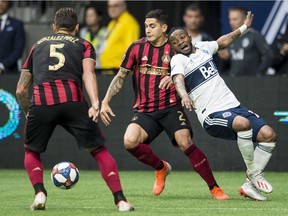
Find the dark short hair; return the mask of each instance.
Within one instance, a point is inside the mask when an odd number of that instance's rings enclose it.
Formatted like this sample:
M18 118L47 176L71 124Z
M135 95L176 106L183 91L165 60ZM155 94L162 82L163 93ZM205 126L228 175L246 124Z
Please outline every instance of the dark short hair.
M78 19L77 14L75 10L71 8L60 8L56 13L54 19L54 23L57 29L59 29L61 28L66 30L70 32L72 32L75 28L78 23Z
M189 34L185 28L183 27L172 27L168 34L168 37L170 37L173 32L177 30L182 30L188 34L189 36Z
M160 9L155 9L151 11L146 14L145 18L155 18L158 22L162 24L167 24L168 26L168 16L164 10Z
M187 11L195 11L193 12L198 11L199 11L202 16L202 11L199 5L195 3L192 4L188 5L185 10L185 13L187 13Z
M248 15L247 14L247 9L243 7L237 6L229 8L229 11L238 11L244 16Z

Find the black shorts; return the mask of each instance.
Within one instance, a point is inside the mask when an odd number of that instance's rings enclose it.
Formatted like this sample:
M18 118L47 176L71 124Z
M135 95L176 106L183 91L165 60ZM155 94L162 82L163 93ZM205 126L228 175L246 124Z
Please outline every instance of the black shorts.
M191 137L193 137L192 128L189 120L182 107L180 106L176 106L171 108L159 111L151 112L139 113L135 113L130 123L135 123L141 126L145 130L148 135L149 139L144 143L149 144L164 130L173 144L173 145L178 146L178 145L175 139L175 132L182 129L187 129L190 131Z
M75 137L79 148L91 148L95 147L97 148L103 146L105 141L104 136L103 136L97 123L93 122L88 116L88 107L87 103L83 101L84 102L70 102L49 106L39 106L33 105L29 107L29 113L25 129L25 143L28 148L36 152L40 153L45 151L49 140L56 126L59 125L66 129L67 131Z

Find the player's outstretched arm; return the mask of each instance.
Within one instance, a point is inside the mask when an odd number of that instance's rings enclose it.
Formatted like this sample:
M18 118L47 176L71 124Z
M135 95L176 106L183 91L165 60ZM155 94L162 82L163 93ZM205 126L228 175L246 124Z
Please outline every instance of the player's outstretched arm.
M33 80L33 77L31 73L27 70L22 69L22 71L18 82L16 91L16 95L21 107L26 118L27 116L29 105L29 90Z
M227 47L232 43L243 33L248 29L251 27L254 17L254 13L253 15L251 11L248 11L246 18L243 25L237 29L232 32L231 32L228 34L224 35L217 39L218 47L219 47L218 50L219 50L223 49Z
M195 108L193 103L186 90L184 79L184 78L183 74L177 74L173 76L173 79L176 90L178 94L182 99L181 102L183 107L187 108L190 111Z
M110 124L111 120L109 114L114 117L115 115L112 110L109 104L114 96L118 94L121 90L123 86L125 80L127 76L130 71L124 68L120 68L117 74L113 79L110 84L106 93L105 97L102 102L100 114L102 120L105 125L107 126Z
M95 122L97 122L99 114L99 105L98 88L95 71L94 70L95 64L94 60L87 58L85 59L84 59L82 64L83 68L83 73L82 78L88 95L91 103L91 107L88 111L88 114L91 119Z

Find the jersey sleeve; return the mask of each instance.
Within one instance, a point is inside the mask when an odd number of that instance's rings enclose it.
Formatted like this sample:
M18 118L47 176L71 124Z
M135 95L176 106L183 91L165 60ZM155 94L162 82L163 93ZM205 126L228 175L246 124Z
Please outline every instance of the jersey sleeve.
M217 52L219 47L218 48L218 43L215 41L206 41L204 42L196 42L194 46L207 52L211 55L213 55Z
M121 64L120 67L130 70L134 70L133 69L136 63L136 52L137 52L135 47L133 43L127 50L126 53L125 53Z
M31 73L33 72L32 69L33 60L32 56L33 58L33 53L35 49L35 45L33 45L30 51L28 56L25 61L22 67L22 71L23 70L27 71Z
M83 59L89 58L95 61L96 61L96 53L94 48L92 44L89 42L85 40L84 39L83 45L84 43L85 49L83 55Z
M184 57L180 54L177 54L173 56L170 63L171 69L171 77L172 77L177 74L181 74L185 75L184 70L185 72L185 64L182 57Z

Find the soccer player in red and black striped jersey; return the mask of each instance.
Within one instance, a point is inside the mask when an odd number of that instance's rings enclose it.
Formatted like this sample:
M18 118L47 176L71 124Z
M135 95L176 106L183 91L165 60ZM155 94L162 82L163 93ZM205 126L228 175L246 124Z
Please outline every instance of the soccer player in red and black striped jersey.
M192 141L192 131L190 123L183 109L180 99L177 95L175 88L169 75L170 71L169 63L171 58L174 54L168 40L166 33L168 26L168 16L160 9L150 11L146 16L145 23L146 37L135 42L128 48L118 72L110 84L105 97L102 102L100 114L102 120L106 126L110 124L111 120L111 116L115 116L109 105L112 99L121 89L128 74L133 71L133 84L135 95L135 102L133 108L135 113L131 121L126 130L124 137L124 145L127 151L129 152L141 162L150 166L156 170L156 179L154 184L153 193L158 196L164 190L166 177L172 169L169 163L160 159L152 150L149 144L163 131L165 131L172 143L180 148L189 159L191 164L194 169L203 179L207 184L213 197L218 200L230 199L219 186L218 186L210 168L206 156Z
M25 155L24 164L30 180L35 190L35 198L31 208L33 210L44 210L47 197L47 193L44 187L43 180L43 165L39 154L45 152L48 142L56 126L60 125L75 137L79 148L86 148L98 163L102 176L113 194L115 203L120 211L129 211L134 209L127 201L123 193L119 177L117 166L114 159L109 153L104 144L105 140L98 126L97 121L99 113L99 108L98 89L94 70L96 54L92 45L87 41L74 36L78 31L79 26L76 12L71 8L62 8L56 12L53 27L55 34L44 37L34 44L27 59L24 63L20 78L18 82L16 94L26 118L25 137ZM89 108L87 103L84 99L82 91L82 81L84 84L92 106ZM29 105L29 89L33 82L33 94Z

